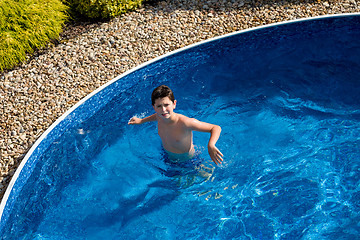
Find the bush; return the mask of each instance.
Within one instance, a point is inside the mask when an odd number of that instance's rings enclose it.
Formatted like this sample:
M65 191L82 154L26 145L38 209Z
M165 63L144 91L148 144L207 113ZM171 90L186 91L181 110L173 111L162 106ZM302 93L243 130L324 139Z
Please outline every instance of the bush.
M32 53L35 49L44 47L50 40L58 38L64 24L67 18L66 12L67 8L60 0L0 0L0 71L12 68L19 63L25 60L27 53Z
M109 19L121 15L121 14L134 9L141 5L144 0L62 0L67 2L67 3L73 11L77 12L83 16L94 19Z

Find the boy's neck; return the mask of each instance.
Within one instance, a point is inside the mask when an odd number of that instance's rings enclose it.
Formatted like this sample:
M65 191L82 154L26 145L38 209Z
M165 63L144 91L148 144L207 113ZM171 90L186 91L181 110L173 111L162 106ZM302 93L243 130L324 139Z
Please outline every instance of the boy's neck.
M174 112L173 112L169 119L163 120L164 123L169 124L173 124L177 122L179 118L178 114Z

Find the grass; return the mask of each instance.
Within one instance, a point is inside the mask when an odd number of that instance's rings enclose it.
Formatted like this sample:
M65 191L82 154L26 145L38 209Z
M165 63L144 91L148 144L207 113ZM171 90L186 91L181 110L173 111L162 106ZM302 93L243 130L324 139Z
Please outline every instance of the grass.
M71 8L76 11L75 12L79 13L83 16L93 19L109 19L120 15L128 11L133 10L140 6L144 0L67 0L67 2Z
M76 20L79 16L91 19L110 19L137 8L145 1L143 0L0 0L0 73L6 70L12 69L23 61L37 49L45 47L51 40L58 39L66 21L72 18Z
M60 0L4 0L0 2L0 71L12 68L26 59L27 54L33 53L35 49L39 49L47 45L50 40L58 38L64 24L68 17L66 13L68 7L63 4Z

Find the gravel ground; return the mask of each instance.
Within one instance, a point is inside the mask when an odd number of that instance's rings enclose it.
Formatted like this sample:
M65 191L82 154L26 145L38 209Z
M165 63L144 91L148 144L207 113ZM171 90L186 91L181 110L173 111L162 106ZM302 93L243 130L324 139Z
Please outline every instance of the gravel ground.
M8 184L23 156L41 134L59 117L74 104L94 90L120 74L142 63L174 50L206 39L244 29L281 21L332 14L360 12L360 0L334 0L330 1L316 0L263 0L169 0L161 1L153 0L144 5L136 11L125 14L108 22L94 23L82 23L67 26L58 43L54 44L38 52L25 63L13 70L0 74L0 200Z

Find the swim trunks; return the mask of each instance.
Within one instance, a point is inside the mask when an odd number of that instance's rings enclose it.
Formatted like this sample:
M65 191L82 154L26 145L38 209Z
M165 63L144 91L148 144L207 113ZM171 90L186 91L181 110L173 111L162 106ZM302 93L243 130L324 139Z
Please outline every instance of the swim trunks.
M179 154L170 152L163 148L169 160L175 163L176 162L183 162L191 159L195 157L195 151L193 148L190 152L186 153Z

